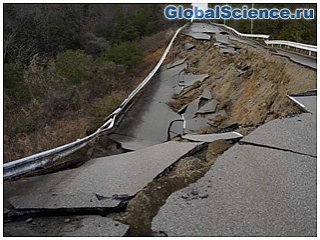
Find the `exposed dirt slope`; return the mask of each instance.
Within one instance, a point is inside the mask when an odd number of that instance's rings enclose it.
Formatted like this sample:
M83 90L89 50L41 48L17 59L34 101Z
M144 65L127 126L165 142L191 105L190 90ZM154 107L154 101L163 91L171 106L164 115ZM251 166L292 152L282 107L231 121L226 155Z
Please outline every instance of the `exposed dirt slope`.
M217 109L218 111L224 109L227 114L214 119L214 127L201 130L208 133L216 131L232 124L237 123L248 130L249 128L255 127L273 119L286 116L290 114L299 112L299 109L287 98L287 94L297 93L316 88L316 71L294 63L286 58L273 55L268 51L264 49L258 49L236 42L233 43L240 48L235 55L225 54L220 53L218 48L214 46L212 41L197 41L189 37L184 36L180 36L177 41L174 48L175 55L179 58L187 58L188 70L194 74L201 74L206 73L211 76L201 85L190 90L186 90L179 95L175 96L175 100L170 103L171 107L176 110L187 103L201 95L203 89L208 88L219 103ZM184 44L188 42L196 45L195 49L188 51L184 50ZM241 129L242 133L247 133L246 129Z

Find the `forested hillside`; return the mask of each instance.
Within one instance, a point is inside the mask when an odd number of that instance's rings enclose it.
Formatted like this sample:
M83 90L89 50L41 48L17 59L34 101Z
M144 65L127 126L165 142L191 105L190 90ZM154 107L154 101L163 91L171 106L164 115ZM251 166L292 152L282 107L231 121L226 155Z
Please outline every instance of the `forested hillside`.
M164 20L162 11L163 6L156 4L145 5L139 4L4 4L4 125L5 161L11 160L72 141L93 131L102 123L104 117L111 113L128 94L150 71L162 54L165 44L172 32L167 29L174 24Z

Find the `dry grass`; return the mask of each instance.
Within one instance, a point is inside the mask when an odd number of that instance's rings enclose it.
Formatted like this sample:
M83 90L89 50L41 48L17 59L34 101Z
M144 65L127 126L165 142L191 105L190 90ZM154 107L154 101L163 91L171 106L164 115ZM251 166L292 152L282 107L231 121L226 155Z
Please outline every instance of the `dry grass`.
M160 40L152 43L153 49L149 49L144 55L143 60L135 69L116 81L122 82L121 89L118 89L101 98L96 98L93 96L91 101L81 100L81 91L88 91L84 89L77 92L81 101L73 104L76 106L70 109L62 110L57 115L53 109L47 110L46 116L38 116L40 112L44 110L44 106L40 105L36 101L29 108L21 109L17 112L5 112L4 157L4 163L45 150L59 146L83 137L88 133L93 131L103 123L103 118L110 114L135 87L146 77L156 64L163 53L166 44L173 34L174 30L170 29L166 33L162 32L154 37L150 37L149 42L154 38ZM52 101L56 103L58 99ZM64 102L68 100L60 100ZM38 118L34 118L35 114Z

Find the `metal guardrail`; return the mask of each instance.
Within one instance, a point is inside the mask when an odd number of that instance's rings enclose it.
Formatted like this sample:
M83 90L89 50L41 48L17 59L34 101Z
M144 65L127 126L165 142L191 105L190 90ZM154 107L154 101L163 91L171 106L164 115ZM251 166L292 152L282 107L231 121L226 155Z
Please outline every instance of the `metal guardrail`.
M304 44L302 43L294 42L290 41L278 40L266 40L265 43L266 45L270 45L273 47L278 45L281 49L282 46L285 46L295 48L295 50L299 49L307 51L309 56L312 56L312 53L317 53L317 46Z
M211 24L222 27L230 31L231 31L240 37L247 38L257 39L261 39L264 40L264 44L273 47L277 47L278 45L281 49L283 47L281 46L286 46L287 50L292 50L288 48L293 48L295 51L299 50L306 51L310 57L312 54L313 53L317 54L317 46L313 45L311 45L295 42L283 40L269 40L270 35L258 34L245 34L241 33L234 29L229 26L223 24L213 23L211 21Z
M69 155L74 152L84 147L102 133L106 131L111 131L115 124L117 117L125 110L128 105L137 95L148 83L154 75L159 69L166 57L175 39L179 33L186 25L184 25L178 29L175 33L157 64L145 79L140 83L136 89L132 91L130 95L122 102L118 108L105 119L105 123L101 126L92 134L81 139L77 139L76 141L45 151L26 157L10 162L3 164L3 174L4 179L8 179L14 177L16 177L36 169L43 167L50 162L54 162L57 160Z

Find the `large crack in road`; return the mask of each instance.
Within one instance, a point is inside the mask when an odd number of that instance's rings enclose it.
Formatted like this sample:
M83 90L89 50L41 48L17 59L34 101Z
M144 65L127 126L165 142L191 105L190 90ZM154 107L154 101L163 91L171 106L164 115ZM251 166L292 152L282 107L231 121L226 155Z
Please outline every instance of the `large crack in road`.
M17 198L12 198L6 214L16 221L5 224L5 234L10 235L23 235L23 229L32 229L26 235L85 235L92 236L92 230L97 228L97 235L121 235L139 236L170 235L183 235L177 226L176 231L169 231L158 222L168 223L175 218L166 212L166 203L171 199L183 200L183 204L188 208L193 201L207 201L209 188L220 180L215 175L213 180L206 177L216 166L212 165L218 157L227 160L224 153L232 144L225 140L214 141L204 148L205 144L181 139L177 136L174 141L163 145L158 143L166 141L169 133L172 137L186 133L218 133L236 130L245 136L262 125L280 117L301 113L302 112L286 95L316 89L316 72L311 69L292 63L288 59L273 55L269 50L244 43L248 41L237 41L227 33L216 27L196 25L190 30L186 30L185 35L178 36L170 56L176 56L171 63L163 67L135 104L126 114L112 138L122 144L123 148L141 150L89 161L77 168L39 177L22 179L18 184L14 182L5 184L6 199L18 194L13 191L20 191ZM314 159L316 153L312 151L299 150L243 140L247 144L246 149L261 148L261 152L279 150L290 153L294 159L299 155L307 160L310 155ZM205 182L205 189L190 189L190 183ZM118 200L112 196L126 196L117 202L110 211L110 201ZM40 199L38 191L46 187L49 193ZM98 226L108 223L115 227L101 231ZM178 120L171 129L167 130L172 120ZM47 230L43 232L42 222L48 224ZM60 232L49 230L52 228L67 229ZM129 226L116 222L109 223L112 219L123 222ZM163 119L162 124L158 125L157 119ZM204 30L200 40L195 39ZM50 224L48 219L54 219L55 223ZM242 145L236 144L235 150ZM227 152L237 151L230 148ZM237 172L231 165L230 170ZM221 192L219 186L213 186ZM79 198L74 198L72 194L76 194ZM163 221L163 217L168 217L167 221ZM117 154L124 151L117 149ZM307 104L311 99L305 99ZM108 206L103 206L105 200ZM14 229L20 229L15 234ZM230 182L234 181L231 175ZM244 154L240 148L239 153ZM237 161L233 159L239 168ZM121 230L117 231L117 225ZM52 193L56 195L51 198Z

